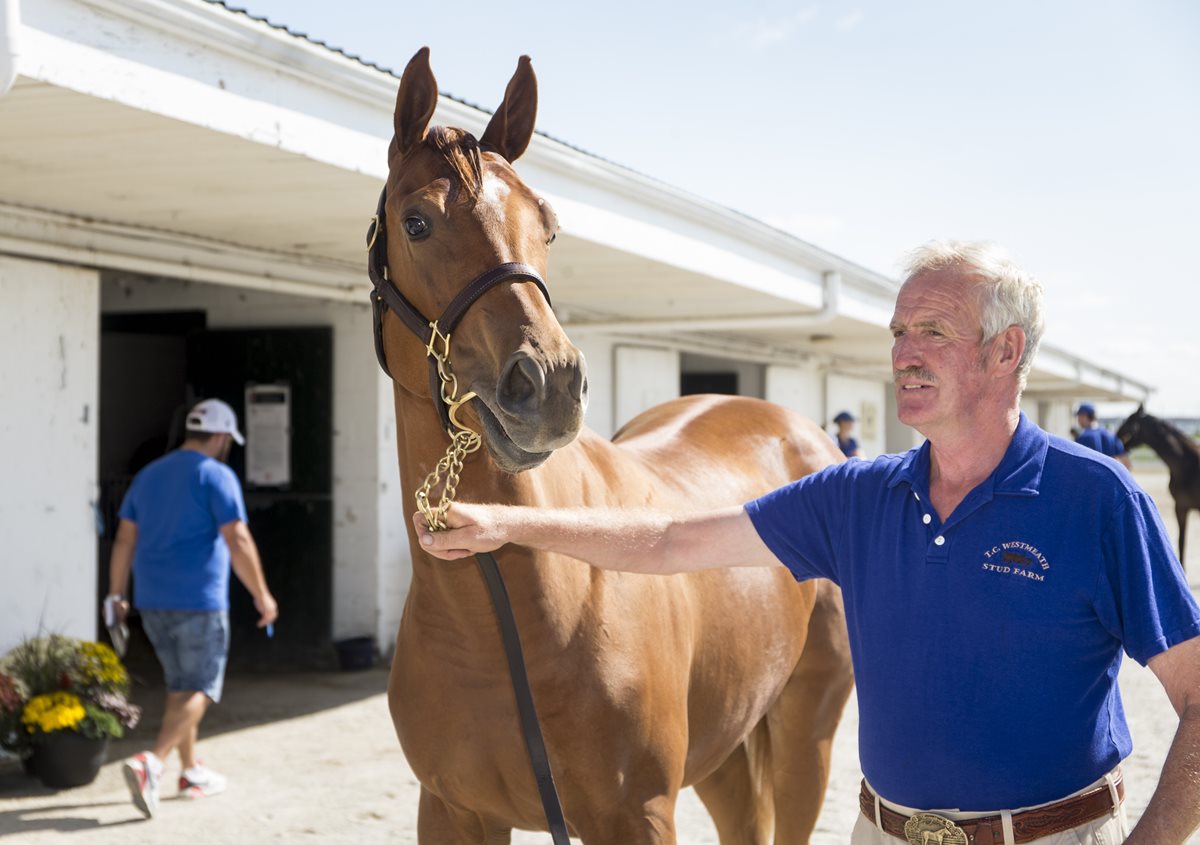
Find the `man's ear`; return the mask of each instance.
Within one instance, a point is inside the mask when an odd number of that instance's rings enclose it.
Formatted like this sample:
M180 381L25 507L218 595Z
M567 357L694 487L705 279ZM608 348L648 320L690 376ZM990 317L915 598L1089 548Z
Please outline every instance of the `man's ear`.
M1019 366L1026 347L1026 339L1024 331L1018 326L1012 324L992 340L989 358L997 377L1006 377L1015 373Z

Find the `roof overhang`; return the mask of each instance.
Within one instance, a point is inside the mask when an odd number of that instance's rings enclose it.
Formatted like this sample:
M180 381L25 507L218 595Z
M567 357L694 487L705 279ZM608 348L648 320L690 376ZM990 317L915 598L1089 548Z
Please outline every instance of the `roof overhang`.
M41 0L20 6L20 24L6 27L17 80L0 105L0 251L330 299L366 302L364 234L384 178L397 79L386 72L293 34L203 0ZM758 221L538 134L517 167L525 179L556 206L563 229L550 258L550 280L561 319L570 326L620 321L618 336L780 362L810 360L888 377L890 339L886 331L897 283ZM1150 388L1043 346L1029 389L1102 398L1143 398ZM444 95L433 120L480 133L490 115ZM819 318L831 273L840 280L836 315ZM16 0L0 0L9 15Z

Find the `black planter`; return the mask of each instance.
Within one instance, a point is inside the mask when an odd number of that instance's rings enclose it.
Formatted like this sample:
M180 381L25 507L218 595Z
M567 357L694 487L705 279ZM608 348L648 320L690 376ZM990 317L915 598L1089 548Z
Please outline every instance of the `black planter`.
M45 735L40 743L35 746L30 762L32 772L47 788L62 789L86 785L94 780L106 759L109 739L90 739L69 730L62 730Z

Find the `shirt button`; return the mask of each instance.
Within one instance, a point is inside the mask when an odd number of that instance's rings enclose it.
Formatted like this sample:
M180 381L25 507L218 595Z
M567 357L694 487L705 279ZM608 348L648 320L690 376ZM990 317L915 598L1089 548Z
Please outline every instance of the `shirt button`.
M912 491L914 496L917 501L920 501L920 497L918 493L916 491Z
M931 523L931 515L925 514L922 518L923 523L927 525Z
M940 546L944 545L945 541L944 536L938 535L934 541L935 545Z

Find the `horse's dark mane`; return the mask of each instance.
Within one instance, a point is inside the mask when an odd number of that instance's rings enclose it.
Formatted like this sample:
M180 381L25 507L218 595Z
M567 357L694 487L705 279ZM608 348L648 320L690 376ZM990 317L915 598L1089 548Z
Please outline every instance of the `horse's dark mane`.
M1169 442L1173 441L1178 445L1180 456L1188 455L1189 451L1200 458L1200 447L1195 440L1169 421L1143 412L1142 424L1150 423L1157 426Z
M461 187L473 199L478 197L482 189L482 165L478 141L470 133L456 128L436 126L429 128L426 140L443 158L456 174Z

